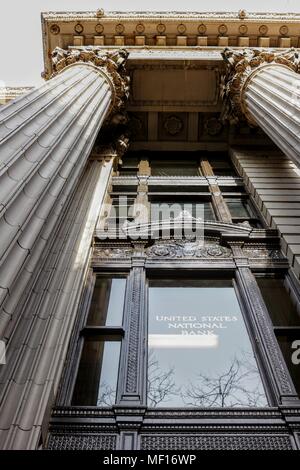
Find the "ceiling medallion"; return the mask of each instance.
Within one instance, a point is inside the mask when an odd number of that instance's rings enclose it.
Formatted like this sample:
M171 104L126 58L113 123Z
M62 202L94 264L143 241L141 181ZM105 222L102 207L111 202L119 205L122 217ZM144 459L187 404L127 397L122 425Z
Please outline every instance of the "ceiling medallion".
M167 118L164 123L164 128L169 135L174 136L180 133L183 127L183 123L181 119L174 115L172 115Z
M162 34L166 31L166 27L165 24L161 23L160 22L157 26L157 28L156 28L158 33L161 34Z
M136 32L140 34L144 33L145 29L145 28L144 24L140 23L139 22L136 26Z
M285 25L284 25L280 27L279 31L282 36L284 36L288 34L288 30L289 31L287 26Z
M137 134L142 131L143 127L143 124L140 118L136 116L131 116L129 123L129 128L133 136L139 135Z
M239 32L241 35L245 35L248 31L248 27L247 26L243 24L244 25L240 25L239 28Z
M213 136L219 135L222 131L223 130L223 126L220 120L215 117L212 117L205 120L204 125L205 130L208 135Z
M182 35L185 34L186 30L186 26L185 25L181 23L181 24L178 25L177 28L178 33Z
M123 24L120 23L116 25L115 30L117 34L123 34L125 30L125 28Z
M104 26L100 23L99 23L97 24L96 24L95 28L95 32L98 34L102 34L104 30Z
M228 29L226 25L224 24L223 24L219 26L218 29L220 35L225 35L227 33Z
M268 32L268 27L265 25L261 25L259 28L259 33L263 36L267 34Z
M53 24L52 26L51 24L50 31L53 35L56 35L60 33L60 29L59 25L55 24Z
M79 34L81 34L83 32L84 28L80 23L77 23L74 28L75 32Z
M202 35L206 33L207 28L204 24L200 24L198 27L198 31L200 35Z

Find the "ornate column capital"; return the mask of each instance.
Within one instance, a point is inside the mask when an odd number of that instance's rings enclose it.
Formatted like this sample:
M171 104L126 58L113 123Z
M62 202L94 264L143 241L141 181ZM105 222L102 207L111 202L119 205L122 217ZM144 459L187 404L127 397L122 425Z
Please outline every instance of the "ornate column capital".
M222 116L223 120L228 120L234 123L240 120L247 119L250 125L257 125L255 121L247 110L244 94L248 84L252 78L264 68L276 65L280 65L288 68L297 73L300 71L299 52L293 48L284 51L276 52L269 50L253 49L235 50L227 48L222 52L222 56L226 64L226 71L222 78L221 87L221 95L224 104Z
M125 65L129 54L125 49L121 49L110 51L105 51L99 48L91 48L87 47L82 50L76 49L65 50L57 46L52 53L52 74L43 74L44 78L48 79L52 78L68 67L78 64L84 64L95 68L106 80L110 86L112 94L112 99L109 111L109 116L111 117L122 112L122 109L126 100L129 96L129 76L126 72Z

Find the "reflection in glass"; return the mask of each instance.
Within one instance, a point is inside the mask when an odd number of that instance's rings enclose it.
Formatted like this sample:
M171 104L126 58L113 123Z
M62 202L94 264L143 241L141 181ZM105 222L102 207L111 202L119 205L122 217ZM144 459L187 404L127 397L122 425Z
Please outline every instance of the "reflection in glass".
M156 280L149 283L149 327L148 350L148 406L157 407L184 407L189 406L212 407L267 406L267 401L250 342L236 296L231 281L189 280L176 281Z
M151 204L151 221L160 221L171 218L177 218L183 210L189 212L192 217L197 218L204 218L204 220L215 220L215 214L214 214L211 202L207 201L204 201L200 203L185 201L187 202L175 201L170 202L166 201L156 202Z
M102 341L98 340L94 338L86 338L84 344L80 362L72 401L72 406L110 406L115 403L116 397L117 380L119 363L121 341L117 340L113 341Z
M119 172L120 175L125 176L136 176L138 171L139 159L140 158L132 156L130 157L127 156L122 159L122 164L120 164L118 168Z
M230 213L233 218L250 218L255 217L255 215L251 209L251 208L247 199L239 198L226 198L226 202L228 206Z
M97 276L94 289L88 317L87 324L91 326L117 326L122 324L123 310L126 282L126 278L107 276Z
M215 155L211 157L208 158L210 164L213 169L213 171L214 175L219 176L237 176L237 175L227 154L223 155Z
M261 278L257 278L257 282L274 326L294 326L300 325L300 312L297 311L297 303L292 301L291 297L288 292L286 284L283 279Z
M159 177L166 176L199 176L200 174L197 162L192 160L178 161L167 161L151 160L151 176L161 176Z

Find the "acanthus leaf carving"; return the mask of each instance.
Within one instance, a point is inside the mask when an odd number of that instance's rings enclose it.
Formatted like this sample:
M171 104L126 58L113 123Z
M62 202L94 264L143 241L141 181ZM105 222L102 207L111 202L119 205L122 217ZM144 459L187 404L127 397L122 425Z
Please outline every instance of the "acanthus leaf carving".
M57 47L53 50L51 58L52 62L52 73L48 73L43 75L45 79L49 79L55 76L68 66L78 63L85 63L93 66L98 70L100 74L104 75L111 88L112 94L112 100L109 114L111 119L115 116L123 116L125 102L129 96L129 76L126 71L125 65L129 54L125 49L121 49L109 51L104 51L100 48L90 47L88 46L83 49L73 49L67 50Z
M196 241L194 242L186 240L176 241L178 240L169 240L167 241L160 241L149 247L146 251L147 256L151 257L166 258L225 258L230 257L230 250L224 247L217 244L203 244L202 242Z
M236 123L241 120L247 120L250 125L256 126L256 123L249 113L245 104L244 95L247 85L252 76L262 68L271 64L279 64L289 68L297 73L300 71L300 63L299 54L297 50L293 48L283 51L277 52L270 50L253 49L235 50L229 48L225 48L222 54L224 60L226 64L226 72L221 78L221 89L220 93L223 101L222 120L225 121L227 120L232 123Z

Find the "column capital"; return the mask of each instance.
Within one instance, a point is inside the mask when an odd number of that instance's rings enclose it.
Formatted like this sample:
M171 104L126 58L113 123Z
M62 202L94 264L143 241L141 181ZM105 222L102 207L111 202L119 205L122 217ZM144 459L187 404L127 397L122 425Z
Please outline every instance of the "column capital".
M279 52L275 52L271 50L253 49L235 50L226 47L222 53L222 56L226 64L226 71L222 78L221 87L221 96L223 100L223 120L228 120L233 123L246 119L250 125L256 125L256 123L248 111L245 102L244 93L248 84L252 78L264 68L276 65L280 65L288 68L299 74L300 70L299 52L293 48Z
M112 94L112 99L109 112L110 117L121 112L126 100L129 96L129 76L126 71L125 66L129 53L124 49L120 49L109 51L98 48L71 49L65 50L57 46L52 53L52 73L42 75L46 79L52 78L68 67L78 64L84 64L95 68L106 80L110 86Z

